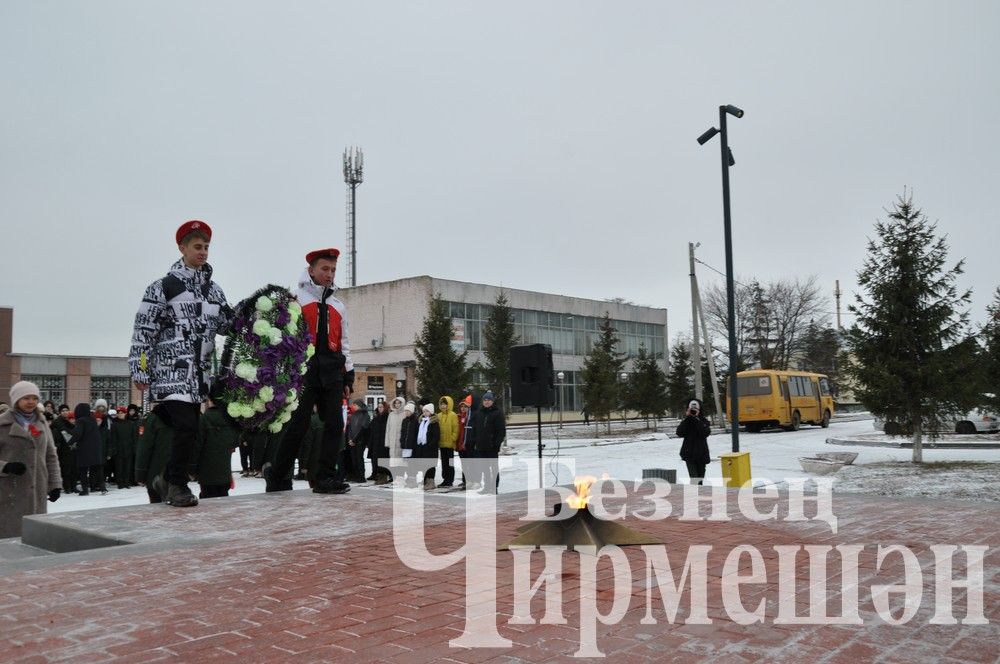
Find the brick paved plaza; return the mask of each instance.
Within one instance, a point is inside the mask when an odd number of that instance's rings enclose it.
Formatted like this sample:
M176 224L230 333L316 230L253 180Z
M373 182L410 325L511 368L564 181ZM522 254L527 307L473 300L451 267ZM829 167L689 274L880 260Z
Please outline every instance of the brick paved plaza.
M320 496L305 492L206 500L196 509L139 506L35 517L48 532L89 532L131 544L0 562L0 660L22 662L77 661L406 662L573 662L581 641L581 570L579 553L564 553L561 574L563 624L537 624L545 612L545 588L532 601L533 624L507 624L515 612L513 553L497 552L497 612L477 612L477 621L494 621L510 648L462 648L449 645L466 627L465 565L434 572L411 571L397 556L392 531L393 491L358 486L346 496ZM624 524L663 540L678 580L690 545L709 545L707 613L712 624L684 624L690 613L691 588L683 593L675 625L668 622L658 589L652 590L651 614L656 624L648 624L646 555L639 548L624 548L632 572L631 595L624 617L608 625L596 622L596 644L611 662L715 661L898 662L997 661L1000 638L1000 507L990 504L835 495L836 535L825 522L750 521L739 515L735 492L728 492L730 522L625 519ZM777 545L866 545L859 557L860 625L778 625ZM928 624L935 611L935 562L930 545L988 545L984 563L984 613L988 625ZM912 621L890 626L876 615L869 590L872 584L903 584L901 556L889 556L876 578L876 545L905 544L918 558L922 568L923 599ZM734 547L746 544L760 550L767 569L767 583L741 586L742 603L749 612L765 599L765 623L739 626L727 615L720 590L724 559ZM426 540L431 553L444 554L465 542L465 494L426 495ZM524 508L524 493L498 497L498 545L514 537ZM597 569L596 603L601 612L609 611L615 596L611 560L601 556ZM840 616L840 560L835 550L829 558L829 616ZM804 553L796 559L798 615L807 614L809 566ZM966 590L956 587L951 604L956 620L966 618ZM966 577L965 555L956 553L953 577ZM532 554L532 582L542 570L543 554ZM643 489L629 496L628 507L641 510ZM682 509L679 491L669 497L676 516ZM889 599L897 617L904 606L898 594ZM739 571L746 573L749 563L744 556Z

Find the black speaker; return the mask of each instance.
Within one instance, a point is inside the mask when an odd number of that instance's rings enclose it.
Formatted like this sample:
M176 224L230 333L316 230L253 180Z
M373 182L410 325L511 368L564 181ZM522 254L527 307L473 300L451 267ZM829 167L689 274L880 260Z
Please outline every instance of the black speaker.
M511 383L511 405L522 407L527 406L546 407L555 404L554 394L552 350L550 345L544 344L515 345L510 349L509 364Z

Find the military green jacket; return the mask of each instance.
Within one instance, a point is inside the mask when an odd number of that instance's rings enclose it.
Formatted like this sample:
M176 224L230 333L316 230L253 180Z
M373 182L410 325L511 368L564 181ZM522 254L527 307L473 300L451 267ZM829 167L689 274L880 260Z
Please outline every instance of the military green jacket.
M211 407L200 417L199 434L196 443L193 457L195 461L195 473L201 485L230 485L232 477L231 460L232 454L238 443L239 431L230 425L223 412L218 407Z
M148 484L155 476L164 474L170 456L174 431L163 422L154 410L145 417L140 426L136 454L136 481Z

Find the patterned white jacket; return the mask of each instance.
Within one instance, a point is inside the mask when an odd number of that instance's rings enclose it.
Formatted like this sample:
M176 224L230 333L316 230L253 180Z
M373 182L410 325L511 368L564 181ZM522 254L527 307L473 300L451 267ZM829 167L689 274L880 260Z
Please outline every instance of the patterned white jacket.
M234 315L221 288L212 279L212 267L206 263L199 271L188 267L179 259L166 276L153 282L146 290L135 319L129 362L132 379L138 383L149 383L152 400L176 400L199 403L208 395L211 379L211 362L216 336L229 334Z

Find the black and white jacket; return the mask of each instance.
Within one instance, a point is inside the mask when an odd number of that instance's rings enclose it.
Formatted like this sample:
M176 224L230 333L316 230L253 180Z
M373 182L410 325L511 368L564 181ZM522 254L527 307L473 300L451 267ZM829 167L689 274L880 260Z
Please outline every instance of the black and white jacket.
M177 400L199 403L207 396L211 378L211 360L216 336L228 334L233 321L233 312L222 290L212 279L212 268L207 263L198 271L184 265L183 260L177 260L166 276L153 282L146 290L135 319L129 362L132 379L138 383L149 383L152 400Z

